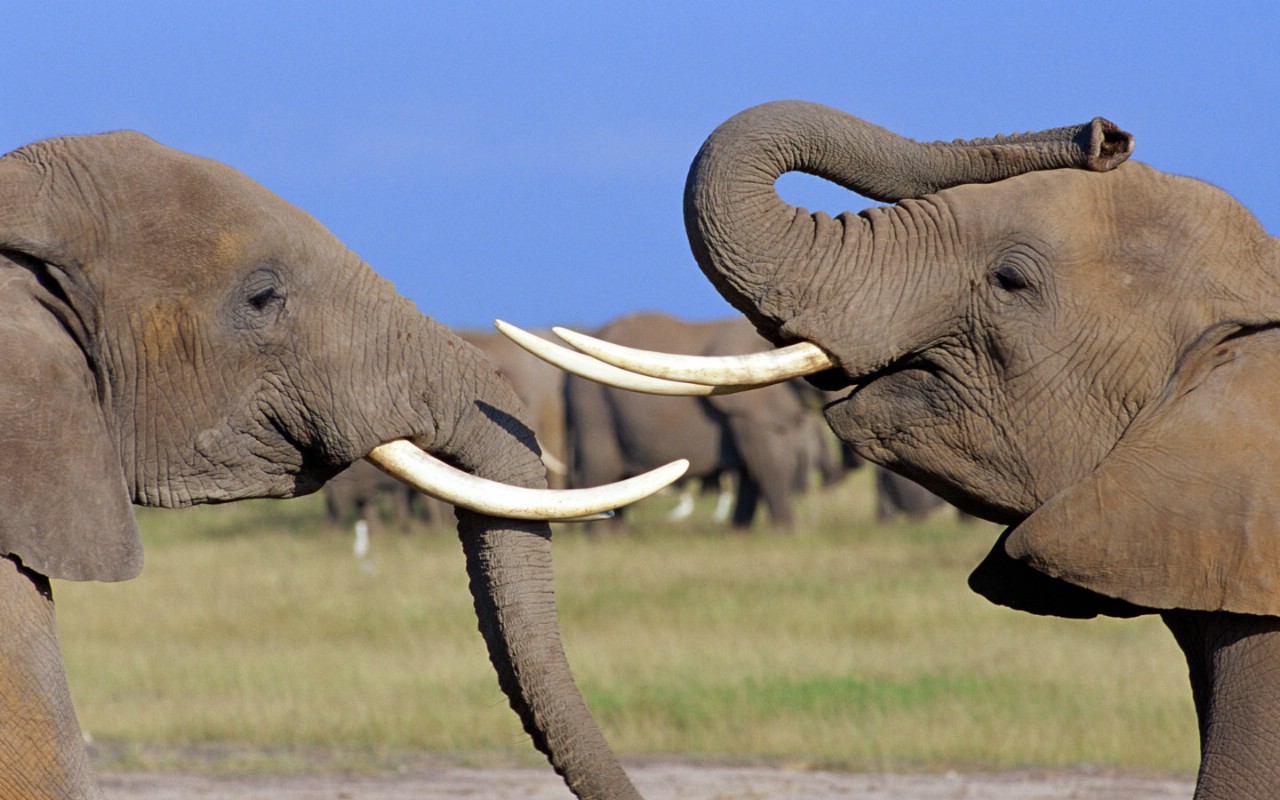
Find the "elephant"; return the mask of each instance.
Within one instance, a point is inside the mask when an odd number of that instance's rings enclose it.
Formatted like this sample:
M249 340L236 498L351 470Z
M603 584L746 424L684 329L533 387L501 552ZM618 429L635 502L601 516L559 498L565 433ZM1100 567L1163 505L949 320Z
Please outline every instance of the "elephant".
M414 521L433 526L442 525L453 516L452 509L446 504L423 495L369 462L363 460L355 462L324 485L325 519L330 526L344 525L353 521L366 523L366 532L381 528L384 522L390 522L394 527L407 532Z
M913 520L922 520L935 510L948 505L947 501L914 481L890 470L877 466L874 470L875 496L876 506L875 515L878 522L889 522L901 516ZM957 519L965 522L972 521L972 517L962 511L957 511Z
M562 371L540 360L528 358L527 353L509 339L494 331L460 330L459 336L480 350L508 381L516 391L526 410L530 426L537 437L548 472L548 483L554 488L561 488L567 485L567 439L564 402L564 388L565 376Z
M570 344L651 376L700 385L703 394L800 373L841 397L823 410L832 430L867 459L911 478L960 508L1005 527L968 581L972 589L997 604L1038 614L1078 618L1158 615L1186 657L1202 749L1196 798L1272 798L1280 785L1280 497L1280 402L1280 245L1242 205L1219 188L1130 160L1134 138L1101 117L1083 125L990 139L919 143L823 105L784 100L747 109L715 129L690 165L684 196L686 230L696 262L721 295L781 350L734 372L724 364L672 365L670 358L613 352L570 336ZM803 171L834 182L881 205L833 217L792 206L776 194L774 180L787 171Z
M860 466L860 460L842 443L834 441L819 413L813 413L807 416L806 430L802 434L798 450L799 458L795 475L794 485L797 492L803 493L811 489L815 476L821 488L832 487L842 482L852 470ZM819 392L800 380L790 385L808 399L813 411L818 412L826 402L825 393Z
M814 444L818 437L815 391L800 382L783 383L755 393L702 398L658 397L624 391L571 375L565 381L565 410L567 422L570 484L579 486L624 478L678 457L691 462L685 479L717 485L723 473L734 478L736 493L730 524L738 528L750 527L762 497L775 526L785 528L794 525L792 502L799 476L817 466ZM660 312L641 312L620 317L597 331L601 339L634 346L663 347L686 353L713 354L768 346L742 318L691 323Z
M945 504L944 500L917 483L887 469L876 467L874 473L876 508L875 515L877 520L883 522L889 521L900 515L915 520L922 519L935 509Z
M173 508L259 497L292 497L312 492L352 462L365 457L454 503L479 626L500 684L530 737L580 797L637 797L578 693L561 647L555 614L548 519L586 516L634 498L546 491L545 471L517 396L479 352L419 310L315 220L227 165L168 148L138 132L123 131L38 141L0 157L0 438L6 460L0 476L0 611L6 631L0 645L0 796L78 798L99 796L73 708L55 631L52 580L126 581L142 569L142 549L131 504Z

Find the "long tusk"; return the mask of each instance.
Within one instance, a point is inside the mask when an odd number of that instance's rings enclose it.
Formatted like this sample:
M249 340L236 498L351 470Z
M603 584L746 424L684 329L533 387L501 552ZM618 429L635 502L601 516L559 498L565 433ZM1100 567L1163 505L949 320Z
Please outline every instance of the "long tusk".
M495 320L495 327L506 336L534 355L563 370L606 385L637 392L659 395L680 396L703 396L727 394L749 390L756 387L750 385L734 386L713 386L705 384L665 380L639 374L615 367L585 354L559 346L536 335L501 320Z
M601 340L560 327L552 327L553 332L575 348L600 360L628 371L661 379L717 386L764 386L815 373L835 366L834 360L819 347L809 342L801 342L773 350L734 356L698 356L670 354L637 349Z
M577 521L599 518L601 514L647 497L678 479L688 469L688 461L681 459L624 481L588 489L544 490L516 487L477 477L447 465L406 440L400 439L377 446L365 457L374 465L417 490L452 504L494 516L526 520Z

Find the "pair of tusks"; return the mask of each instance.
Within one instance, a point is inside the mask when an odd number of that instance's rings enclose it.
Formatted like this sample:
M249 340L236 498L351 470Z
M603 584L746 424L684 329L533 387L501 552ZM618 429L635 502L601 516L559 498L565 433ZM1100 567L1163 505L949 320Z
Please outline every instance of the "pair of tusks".
M803 342L773 351L737 356L711 357L685 356L650 352L614 344L558 327L552 331L577 350L568 350L510 324L496 320L497 329L536 356L564 370L598 382L628 390L662 395L703 396L742 392L828 369L836 364L831 357L815 345ZM452 504L497 517L555 521L582 521L607 517L616 509L653 494L678 479L689 467L684 458L623 481L592 488L563 490L540 490L516 487L480 478L449 466L404 439L375 447L366 458L380 469L422 492Z
M813 343L801 342L774 350L735 356L699 356L670 354L642 350L604 341L560 327L553 327L552 331L576 350L570 350L498 319L494 324L499 331L536 356L566 371L609 386L650 394L681 396L710 396L747 391L815 373L836 366L832 357Z

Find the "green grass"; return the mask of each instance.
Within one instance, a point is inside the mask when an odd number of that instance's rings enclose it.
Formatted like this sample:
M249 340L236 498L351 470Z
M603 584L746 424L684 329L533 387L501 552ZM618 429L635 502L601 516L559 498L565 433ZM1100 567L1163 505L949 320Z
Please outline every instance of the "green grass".
M879 527L872 522L866 475L839 490L805 502L803 526L794 534L724 532L707 523L679 525L662 522L663 498L639 510L630 535L587 536L573 527L556 529L557 592L566 649L588 702L620 754L861 769L999 768L1086 763L1189 771L1197 763L1194 718L1181 654L1156 619L1071 621L1035 617L992 606L966 589L965 577L994 541L997 528L957 522L945 512L924 523ZM64 650L82 724L99 742L134 755L214 746L255 753L323 752L358 763L427 752L477 761L538 762L498 689L474 623L458 544L453 533L385 534L374 540L372 570L357 566L347 533L322 530L319 498L140 514L148 562L141 578L119 585L58 583L55 587Z

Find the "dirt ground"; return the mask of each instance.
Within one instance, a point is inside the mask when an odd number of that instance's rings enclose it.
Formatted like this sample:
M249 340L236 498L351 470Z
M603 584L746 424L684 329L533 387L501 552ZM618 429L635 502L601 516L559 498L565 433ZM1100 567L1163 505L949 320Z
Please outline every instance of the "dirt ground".
M1066 800L1073 797L1094 800L1188 800L1194 788L1190 778L1165 777L1092 769L1064 770L1031 770L994 774L878 775L665 763L628 764L626 768L642 794L651 800L726 800L732 799L827 800L853 797L862 800ZM480 769L444 767L374 775L315 774L296 776L213 777L181 772L102 772L99 777L107 800L411 800L458 798L561 800L571 797L561 782L549 769Z

